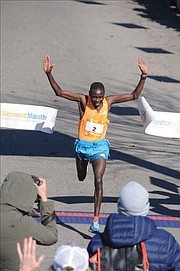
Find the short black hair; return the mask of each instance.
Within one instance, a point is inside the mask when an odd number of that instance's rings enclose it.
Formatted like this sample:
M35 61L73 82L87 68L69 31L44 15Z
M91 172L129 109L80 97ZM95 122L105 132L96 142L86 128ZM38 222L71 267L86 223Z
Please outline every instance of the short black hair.
M100 82L93 82L90 87L90 91L91 93L94 89L95 90L99 89L103 91L103 93L105 93L105 89L104 85Z

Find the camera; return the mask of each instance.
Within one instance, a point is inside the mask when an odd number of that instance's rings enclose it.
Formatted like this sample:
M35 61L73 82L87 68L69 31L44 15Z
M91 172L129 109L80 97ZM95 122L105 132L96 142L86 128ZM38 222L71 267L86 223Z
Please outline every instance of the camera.
M39 186L41 185L41 182L39 178L33 175L30 176L33 178L35 184Z
M31 175L32 179L33 179L35 184L39 186L41 185L41 181L40 180L37 176L33 175ZM40 202L40 198L38 194L36 199L35 202L36 204L37 202L39 207Z

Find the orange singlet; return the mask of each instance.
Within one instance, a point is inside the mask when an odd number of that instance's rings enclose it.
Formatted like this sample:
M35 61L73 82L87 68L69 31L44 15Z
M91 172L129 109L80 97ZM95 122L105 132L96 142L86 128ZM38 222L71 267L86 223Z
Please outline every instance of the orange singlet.
M93 141L97 141L101 140L105 138L107 129L109 122L108 117L107 119L108 111L108 105L105 97L102 101L103 105L100 111L97 111L94 107L92 103L91 98L92 97L88 96L88 100L83 117L79 120L78 133L78 138L81 140Z

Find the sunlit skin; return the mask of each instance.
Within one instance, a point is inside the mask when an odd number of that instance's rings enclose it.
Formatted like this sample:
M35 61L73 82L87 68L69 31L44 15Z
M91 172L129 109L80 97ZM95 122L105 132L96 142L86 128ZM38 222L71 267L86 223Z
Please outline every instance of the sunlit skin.
M102 102L105 97L108 105L108 110L110 110L113 105L119 103L127 102L133 100L138 99L144 86L145 80L141 77L137 85L133 91L129 93L126 93L118 95L113 95L105 96L105 91L98 88L89 90L89 96L91 97L92 103L94 107L94 110L99 111L102 107ZM69 100L77 102L79 110L79 116L81 120L85 112L86 105L87 101L87 95L80 93L64 90L57 83L54 78L51 72L54 66L51 62L50 58L48 55L44 57L43 64L43 68L46 75L52 88L56 95ZM105 171L106 165L106 160L102 159L99 159L92 162L92 166L94 175L94 188L95 186L94 195L95 200L94 205L94 216L99 216L102 198L103 196L103 176ZM88 161L80 160L76 157L76 162L77 174L79 181L83 181L86 178ZM143 59L139 57L138 62L138 66L143 76L146 77L148 73L147 67Z
M91 98L92 102L93 105L95 109L99 111L102 107L102 102L104 98L104 92L102 90L98 89L96 90L89 91L89 94Z

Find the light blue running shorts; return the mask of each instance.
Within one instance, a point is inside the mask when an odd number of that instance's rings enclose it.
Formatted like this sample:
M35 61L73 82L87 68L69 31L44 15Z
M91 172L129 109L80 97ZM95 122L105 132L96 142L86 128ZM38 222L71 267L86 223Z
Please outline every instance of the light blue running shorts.
M92 161L101 159L108 160L110 148L110 144L108 140L106 139L101 140L97 141L92 141L94 142L84 140L76 139L74 146L76 156L81 160L85 160L90 162Z

